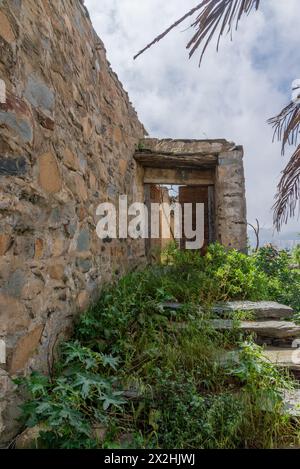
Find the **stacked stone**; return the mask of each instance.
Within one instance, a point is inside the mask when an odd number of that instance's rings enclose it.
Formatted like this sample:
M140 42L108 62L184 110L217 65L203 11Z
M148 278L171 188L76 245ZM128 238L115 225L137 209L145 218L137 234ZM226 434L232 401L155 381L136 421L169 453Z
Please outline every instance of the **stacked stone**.
M130 240L115 240L105 243L96 236L96 207L103 201L117 202L119 194L127 193L132 201L143 201L142 184L139 184L133 153L138 141L145 135L145 131L116 75L111 71L103 44L94 31L87 12L80 0L54 2L49 0L1 0L0 5L0 78L1 82L0 123L0 323L0 339L5 340L7 357L0 374L0 431L3 441L8 441L15 432L16 399L10 379L11 375L26 372L33 368L48 372L52 365L54 346L70 331L75 312L84 309L99 291L99 287L113 275L144 259L144 243Z

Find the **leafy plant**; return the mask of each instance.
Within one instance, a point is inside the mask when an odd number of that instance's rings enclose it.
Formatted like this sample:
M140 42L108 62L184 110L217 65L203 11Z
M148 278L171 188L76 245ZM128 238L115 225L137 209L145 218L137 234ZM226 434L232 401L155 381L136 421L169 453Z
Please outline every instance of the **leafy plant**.
M235 314L233 331L219 332L211 325L211 306L221 300L244 299L253 300L284 297L297 302L297 294L292 292L299 279L288 268L289 256L270 249L260 250L256 255L248 256L233 250L229 251L217 244L209 247L207 255L201 258L197 253L180 251L173 245L169 245L163 257L165 263L128 274L103 290L98 301L81 316L75 328L74 338L61 347L60 357L51 380L36 373L17 382L27 390L28 398L23 407L23 423L29 427L42 423L41 444L53 448L217 448L276 447L287 441L292 443L297 435L297 430L282 410L282 390L294 386L291 381L263 358L261 349L252 342L250 337L244 343L238 328L239 320L246 318L239 313ZM100 439L95 429L99 426L105 429ZM181 307L165 306L170 303L181 303ZM229 359L232 350L236 359Z

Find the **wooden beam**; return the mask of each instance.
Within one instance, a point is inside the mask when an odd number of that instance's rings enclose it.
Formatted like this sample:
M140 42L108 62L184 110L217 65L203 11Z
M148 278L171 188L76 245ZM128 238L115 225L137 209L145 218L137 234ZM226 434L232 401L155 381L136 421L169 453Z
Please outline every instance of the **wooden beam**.
M149 235L150 231L151 223L151 202L150 189L150 185L146 184L144 186L144 202L148 210L148 236L145 240L145 252L148 262L151 262L151 240Z
M206 169L202 170L196 169L183 169L185 168L178 169L154 168L146 167L144 171L144 183L149 184L165 184L188 185L214 185L214 173L215 173L213 169Z
M185 154L218 154L221 152L228 151L235 147L234 142L229 142L223 139L213 139L215 140L208 139L204 140L186 139L166 139L146 138L139 141L139 151L150 151L151 153L176 155Z
M134 157L136 161L145 167L162 168L168 168L172 169L177 168L211 168L217 165L218 159L218 155L208 154L203 154L199 153L195 154L171 154L153 153L146 151L137 151Z
M208 210L209 230L209 244L212 243L216 242L216 237L215 216L215 187L213 186L209 186L208 189Z

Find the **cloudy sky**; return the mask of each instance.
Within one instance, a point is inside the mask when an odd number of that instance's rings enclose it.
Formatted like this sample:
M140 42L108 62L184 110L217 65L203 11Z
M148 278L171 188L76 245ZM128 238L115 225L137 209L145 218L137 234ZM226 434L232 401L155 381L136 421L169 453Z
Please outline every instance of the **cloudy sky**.
M133 55L184 13L197 4L197 0L173 0L169 2L158 0L85 0L97 33L105 43L109 61L123 83L141 119L151 136L156 137L189 138L224 138L244 146L247 190L248 218L250 222L257 217L265 228L272 226L272 204L280 173L288 159L289 153L283 158L280 154L280 144L272 142L272 130L266 123L267 119L277 114L291 100L291 81L300 76L299 63L300 39L299 0L262 0L261 10L244 19L231 42L229 37L224 39L217 55L213 43L206 54L201 69L197 68L199 56L189 61L185 46L191 35L190 19L176 29L163 40L134 62ZM285 229L300 230L300 221L292 220Z

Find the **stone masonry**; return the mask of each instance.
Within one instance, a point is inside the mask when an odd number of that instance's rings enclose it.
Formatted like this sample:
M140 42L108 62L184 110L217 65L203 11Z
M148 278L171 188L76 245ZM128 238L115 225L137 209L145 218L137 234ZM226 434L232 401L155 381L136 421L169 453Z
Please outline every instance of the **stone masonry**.
M0 75L2 95L0 110L0 337L6 344L7 361L0 371L0 432L5 443L15 434L17 409L14 391L10 376L35 368L48 373L52 365L54 347L70 330L75 313L83 310L99 291L99 285L144 259L144 243L139 241L115 240L101 243L96 234L96 207L103 201L115 201L119 194L127 193L130 200L143 201L142 186L138 181L136 166L133 156L136 145L145 132L121 84L108 63L104 46L93 30L87 11L80 0L0 0Z
M195 184L193 174L197 174L197 178L202 179L202 184L210 185L214 187L215 200L214 215L215 234L214 239L228 248L234 248L244 252L247 250L247 228L245 182L243 160L244 153L242 147L223 139L213 140L180 140L147 138L140 141L140 145L135 155L135 159L145 168L159 168L160 173L171 183L191 184L191 179ZM186 176L190 169L190 177ZM173 171L177 168L177 174Z
M0 0L0 347L6 345L6 362L0 365L0 445L6 445L17 433L18 399L11 377L35 370L50 374L56 346L71 333L74 320L97 296L102 285L127 270L146 263L146 240L116 239L99 240L96 233L96 209L101 202L118 202L119 195L128 194L128 203L145 201L145 166L136 160L139 148L153 145L164 155L171 141L143 140L146 133L122 86L107 60L104 45L94 31L87 11L82 0ZM209 182L215 186L216 239L226 246L244 250L246 246L246 209L242 149L225 140L207 141L182 141L172 142L174 163L168 177L185 174L176 165L177 159L188 158L204 165L203 178L214 178Z

